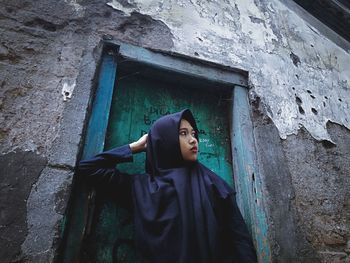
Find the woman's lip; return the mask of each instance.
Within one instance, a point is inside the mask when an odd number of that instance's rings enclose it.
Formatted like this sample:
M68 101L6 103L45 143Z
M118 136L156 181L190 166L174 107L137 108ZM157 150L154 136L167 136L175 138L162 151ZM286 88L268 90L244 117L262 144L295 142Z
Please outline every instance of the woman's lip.
M198 148L197 147L193 147L192 149L191 147L191 151L197 153L198 152Z

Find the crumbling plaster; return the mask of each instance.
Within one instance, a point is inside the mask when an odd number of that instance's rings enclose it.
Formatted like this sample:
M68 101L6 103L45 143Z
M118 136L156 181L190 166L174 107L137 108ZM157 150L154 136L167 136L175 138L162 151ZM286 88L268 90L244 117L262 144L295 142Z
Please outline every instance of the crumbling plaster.
M249 80L254 92L261 98L267 109L269 116L277 127L281 138L285 139L288 135L297 134L301 126L305 127L316 140L331 140L326 128L327 121L340 124L350 129L350 120L348 116L350 103L350 54L319 33L317 29L309 25L296 14L278 0L268 1L239 0L233 1L187 1L181 0L163 1L127 0L121 1L113 0L107 4L115 9L122 11L128 16L135 12L147 15L166 24L172 32L174 44L173 51L249 71Z

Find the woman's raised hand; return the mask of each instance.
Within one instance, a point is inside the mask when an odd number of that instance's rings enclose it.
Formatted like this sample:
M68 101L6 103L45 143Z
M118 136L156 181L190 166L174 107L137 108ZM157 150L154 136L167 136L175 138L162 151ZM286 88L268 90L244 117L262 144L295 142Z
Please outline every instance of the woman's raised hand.
M129 145L131 149L132 153L138 153L146 150L147 144L147 140L148 134L145 134L136 141L129 144Z

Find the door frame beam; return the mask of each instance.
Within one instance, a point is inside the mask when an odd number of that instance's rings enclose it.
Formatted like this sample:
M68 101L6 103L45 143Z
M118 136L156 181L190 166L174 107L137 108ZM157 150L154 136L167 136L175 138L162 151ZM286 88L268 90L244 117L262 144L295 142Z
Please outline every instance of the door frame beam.
M172 52L164 52L166 51L148 49L128 44L122 43L106 42L106 46L110 48L118 48L118 55L125 59L126 59L172 71L192 76L198 78L205 79L225 85L232 85L231 88L237 85L248 88L248 72L243 70L221 65L213 62L195 58Z

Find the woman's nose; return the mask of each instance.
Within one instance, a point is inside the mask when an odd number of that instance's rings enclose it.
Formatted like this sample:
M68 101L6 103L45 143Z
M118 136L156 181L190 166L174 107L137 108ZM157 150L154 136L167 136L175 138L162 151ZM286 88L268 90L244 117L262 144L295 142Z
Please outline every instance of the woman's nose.
M189 143L192 144L196 142L197 140L194 136L190 136L190 138Z

